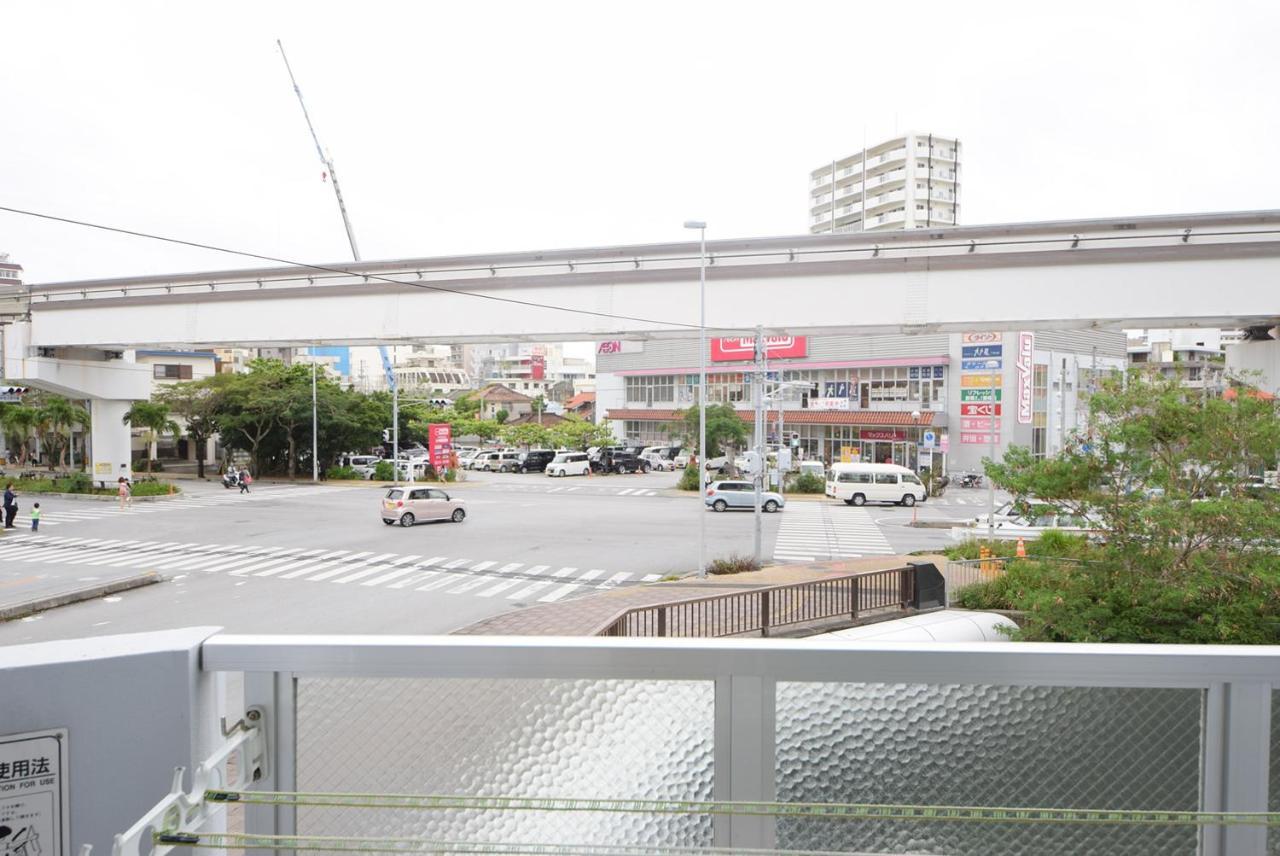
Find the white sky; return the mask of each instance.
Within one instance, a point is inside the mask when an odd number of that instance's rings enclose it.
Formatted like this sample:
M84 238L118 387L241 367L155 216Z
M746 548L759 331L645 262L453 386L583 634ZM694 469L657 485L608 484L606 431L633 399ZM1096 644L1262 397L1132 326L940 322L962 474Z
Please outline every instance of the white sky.
M586 3L43 3L7 4L0 16L0 203L306 261L344 261L348 252L338 214L274 43L283 39L319 133L336 163L365 259L682 239L685 218L707 219L711 238L805 233L808 170L902 129L959 136L964 145L961 223L1280 207L1280 173L1271 162L1280 134L1280 4L1272 2L928 3L905 4L704 2ZM243 266L253 262L0 214L0 242L33 282Z

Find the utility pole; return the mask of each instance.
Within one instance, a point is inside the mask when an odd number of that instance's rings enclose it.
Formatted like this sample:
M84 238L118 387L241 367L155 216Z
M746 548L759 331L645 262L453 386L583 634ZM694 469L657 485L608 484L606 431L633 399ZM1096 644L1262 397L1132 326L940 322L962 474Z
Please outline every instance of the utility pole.
M765 377L764 366L765 351L762 327L757 325L755 338L753 398L754 406L754 448L757 458L757 467L754 477L754 559L758 565L762 559L762 482L767 466L766 456L763 452L764 428L763 389Z
M1060 409L1059 432L1060 438L1059 449L1059 453L1065 452L1066 414L1066 366L1067 360L1065 356L1061 358L1060 383Z

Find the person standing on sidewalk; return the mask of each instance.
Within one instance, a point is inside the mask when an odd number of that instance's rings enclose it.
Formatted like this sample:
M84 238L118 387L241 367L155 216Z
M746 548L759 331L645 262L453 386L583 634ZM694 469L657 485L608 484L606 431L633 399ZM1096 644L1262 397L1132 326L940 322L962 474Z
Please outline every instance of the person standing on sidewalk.
M13 522L17 512L16 494L13 490L12 483L7 483L3 495L3 516L5 529L14 529Z
M122 511L131 505L131 497L132 491L131 486L127 478L121 476L118 480L118 487L119 507Z
M34 533L38 531L40 516L40 504L35 501L31 514L31 531Z

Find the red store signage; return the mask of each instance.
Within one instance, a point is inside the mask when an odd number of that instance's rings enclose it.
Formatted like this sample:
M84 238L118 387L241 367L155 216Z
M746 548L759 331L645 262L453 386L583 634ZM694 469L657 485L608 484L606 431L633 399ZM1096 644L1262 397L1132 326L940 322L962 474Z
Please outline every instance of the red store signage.
M975 417L982 416L989 417L993 415L998 416L1002 415L1002 406L998 403L993 405L989 403L983 403L971 402L961 404L961 411L960 415L963 417ZM994 405L994 414L991 410Z
M907 438L907 431L891 429L861 429L858 437L862 440L889 441L905 441Z
M452 451L451 434L451 425L447 423L433 423L428 426L429 457L432 465L437 471L447 468L450 464L450 456Z
M755 337L738 337L734 338L716 338L711 340L711 360L715 362L738 361L750 361L754 359L755 345ZM800 358L807 356L807 337L785 336L765 337L766 357L771 359Z

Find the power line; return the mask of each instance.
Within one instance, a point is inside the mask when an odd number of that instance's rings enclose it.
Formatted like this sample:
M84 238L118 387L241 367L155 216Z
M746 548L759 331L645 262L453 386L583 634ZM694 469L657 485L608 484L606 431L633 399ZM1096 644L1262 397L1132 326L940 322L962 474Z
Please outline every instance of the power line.
M612 319L699 330L700 325L603 312L473 292L420 282L407 282L375 274L358 273L348 270L292 260L133 230L0 205L1 211L62 223L233 255L346 276L359 276L392 284L517 305Z

